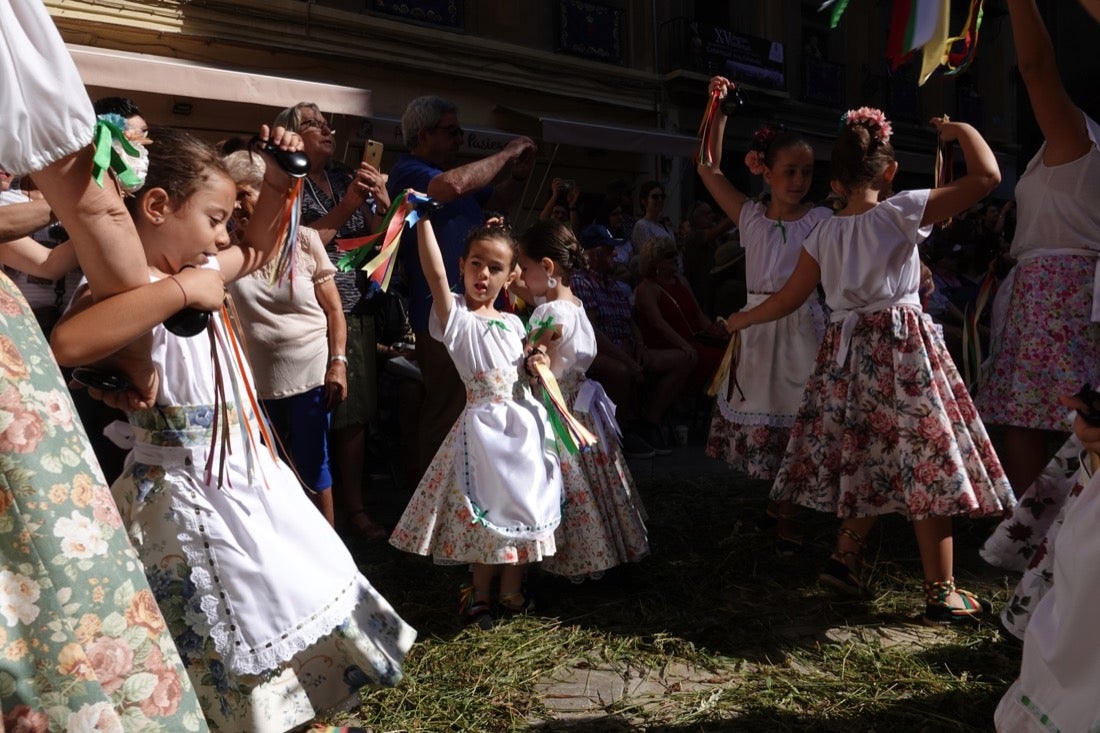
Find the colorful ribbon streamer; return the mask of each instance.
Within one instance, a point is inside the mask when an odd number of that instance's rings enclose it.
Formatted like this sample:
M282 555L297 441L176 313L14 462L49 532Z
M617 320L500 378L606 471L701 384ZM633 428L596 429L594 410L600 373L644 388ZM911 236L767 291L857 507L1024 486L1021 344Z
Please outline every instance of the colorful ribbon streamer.
M847 7L849 0L825 0L818 8L819 12L823 11L829 7L834 5L830 18L829 25L830 29L835 29Z
M714 163L714 152L710 147L710 132L716 118L720 103L719 92L716 88L712 94L697 134L700 138L700 146L696 158L696 164L708 167L712 167Z
M728 402L732 397L734 387L741 395L743 401L744 394L738 383L736 375L740 357L740 332L733 332L722 360L707 390L707 396L716 396L728 375L729 381L725 398Z
M597 443L596 437L570 413L559 386L548 365L543 363L532 364L538 380L543 389L544 401L553 431L566 450L571 454L588 450Z
M948 48L945 75L950 76L956 75L967 69L975 57L980 29L983 17L983 0L971 0L967 21L959 35L948 39L947 44ZM961 44L961 48L957 51L952 50L957 44Z
M954 170L954 143L942 143L938 142L934 160L934 187L939 188L948 184L953 180ZM949 227L953 219L949 218L939 224L943 228ZM946 122L950 121L948 115L943 115L942 119Z
M290 193L286 198L279 237L279 244L274 258L269 280L269 286L273 287L281 283L285 279L289 280L290 289L293 294L293 276L297 260L298 244L298 234L301 212L301 200L304 178L294 179Z
M997 279L993 272L989 272L983 280L973 306L968 305L964 311L962 340L963 344L963 375L967 389L973 393L980 389L984 375L981 368L983 357L980 327L980 320L985 309L992 300L997 290Z
M144 184L143 179L135 173L127 161L114 146L115 141L126 154L136 158L140 157L141 151L131 142L126 137L123 129L106 116L98 117L93 132L93 141L94 147L92 176L97 185L102 188L108 170L114 171L121 186L126 190L136 190Z
M418 206L433 203L431 198L407 188L391 205L385 216L378 232L362 238L336 240L338 249L345 253L338 262L338 269L345 271L361 269L383 290L387 290L397 262L396 256L398 252L404 226L413 227L419 220Z

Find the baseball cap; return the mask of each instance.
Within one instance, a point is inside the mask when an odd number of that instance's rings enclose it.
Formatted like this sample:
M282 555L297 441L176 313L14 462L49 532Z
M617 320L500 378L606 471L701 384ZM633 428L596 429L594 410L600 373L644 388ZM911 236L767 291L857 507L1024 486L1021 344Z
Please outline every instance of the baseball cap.
M588 225L581 233L580 238L580 244L584 250L592 249L601 246L615 247L625 242L623 240L614 238L609 229L605 226L597 224Z

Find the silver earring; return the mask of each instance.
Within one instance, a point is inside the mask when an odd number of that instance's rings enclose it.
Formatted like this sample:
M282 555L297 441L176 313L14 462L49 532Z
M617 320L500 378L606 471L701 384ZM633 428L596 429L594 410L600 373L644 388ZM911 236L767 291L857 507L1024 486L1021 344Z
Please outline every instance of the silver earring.
M547 286L550 288L555 288L558 284L558 280L551 275L547 280Z

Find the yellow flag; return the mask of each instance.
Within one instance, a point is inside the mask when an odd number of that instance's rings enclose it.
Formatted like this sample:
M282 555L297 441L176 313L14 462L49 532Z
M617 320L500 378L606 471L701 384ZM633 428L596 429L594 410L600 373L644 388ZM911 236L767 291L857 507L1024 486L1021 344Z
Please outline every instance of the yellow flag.
M936 0L938 16L935 21L931 36L922 48L922 54L921 69L918 81L919 85L923 85L934 71L947 60L950 48L948 44L950 12L950 0Z

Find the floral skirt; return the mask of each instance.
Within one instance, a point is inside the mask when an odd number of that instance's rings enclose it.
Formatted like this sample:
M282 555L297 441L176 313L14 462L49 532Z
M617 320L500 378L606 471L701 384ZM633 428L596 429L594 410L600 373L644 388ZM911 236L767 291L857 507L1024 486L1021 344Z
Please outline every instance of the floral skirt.
M1075 394L1085 382L1094 385L1100 382L1100 323L1091 323L1092 289L1096 258L1077 256L1055 256L1024 261L1017 265L1011 292L998 297L1010 297L1006 321L999 339L995 339L991 363L975 402L987 423L1065 432L1069 430L1065 409L1057 400L1058 395Z
M246 462L246 451L235 440L225 464L214 468L221 481L204 475L205 455L210 447L213 410L207 405L170 405L130 414L129 418L136 440L123 473L111 488L139 553L153 595L163 614L212 731L282 733L356 701L359 687L396 685L402 677L402 661L416 634L360 573L344 545L314 507L289 469L260 446ZM238 435L239 423L234 410L229 415L228 434Z
M1016 506L1009 512L982 546L980 553L985 561L996 567L1023 573L1029 566L1034 555L1042 544L1050 528L1062 511L1068 495L1080 479L1082 443L1072 434L1036 479L1019 498Z
M0 273L0 660L0 729L11 731L205 731L206 725L192 686L127 535L62 378L28 305L11 281Z
M850 338L849 352L843 366L835 359L841 344L841 323L830 324L811 376L771 496L848 519L896 512L910 519L962 514L995 516L1014 504L1013 494L984 427L941 338L933 331L931 320L914 307L892 307L860 316Z
M725 461L733 469L742 472L755 479L774 480L779 470L791 433L791 428L760 424L748 425L732 422L717 409L712 418L705 453L709 457Z
M1077 448L1076 459L1064 464L1076 466L1076 470L1061 483L1057 494L1049 505L1044 504L1045 528L1025 525L1032 516L1026 515L1015 520L1011 517L1005 520L983 548L982 555L987 558L987 548L999 535L1005 525L1011 523L1009 531L1015 528L1020 536L1026 534L1025 530L1043 528L1041 535L1037 532L1033 537L1034 547L1016 587L1001 612L1001 619L1006 630L1023 640L1034 609L1053 586L1055 560L1054 551L1059 533L1082 492L1092 477L1092 472L1079 443L1071 439L1067 446ZM1029 499L1029 494L1025 493L1020 505ZM1018 507L1013 517L1021 514Z
M577 577L599 572L627 562L637 562L650 554L644 507L616 438L618 427L613 424L614 406L594 380L585 380L597 395L593 406L585 411L574 411L574 415L586 428L599 437L598 444L586 452L570 455L560 448L565 504L562 510L562 521L555 534L557 549L555 555L542 561L541 568L556 575ZM563 382L562 387L568 403L576 405L576 389Z

